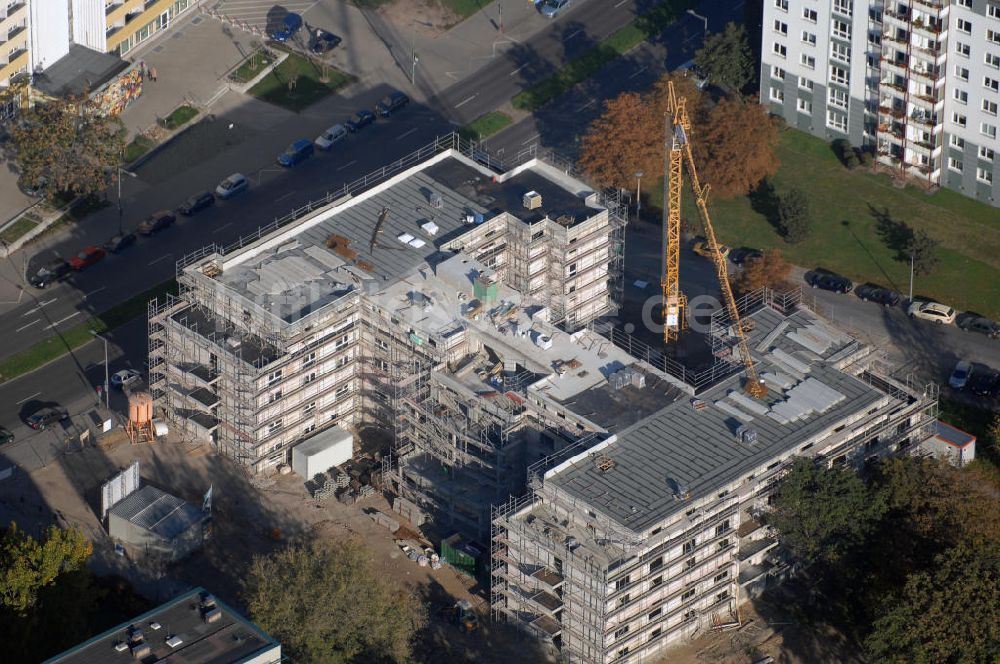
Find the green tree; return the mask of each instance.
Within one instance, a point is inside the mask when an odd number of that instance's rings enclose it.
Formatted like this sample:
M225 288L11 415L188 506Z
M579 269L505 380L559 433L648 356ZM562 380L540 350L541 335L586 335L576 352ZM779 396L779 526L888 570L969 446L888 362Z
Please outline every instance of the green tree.
M871 493L851 467L827 467L815 464L812 459L798 458L781 481L773 509L765 515L765 520L779 531L781 540L793 554L808 565L816 563L837 564L865 538L885 511L885 500L881 495Z
M901 593L886 600L884 613L876 620L865 644L872 661L877 664L921 664L991 662L1000 661L1000 545L993 543L987 546L959 545L938 556L932 568L910 575Z
M260 626L278 639L293 659L318 664L337 664L353 662L404 662L408 660L414 635L423 626L425 618L415 596L394 587L370 566L368 550L355 540L326 545L316 542L306 545L293 545L270 556L257 556L253 559L245 585L245 596L251 616Z
M777 211L779 228L786 241L793 244L802 241L809 235L811 228L811 220L809 212L808 200L804 193L797 189L791 189L780 197Z
M757 66L750 46L745 27L740 24L729 22L722 33L708 33L704 38L702 47L696 52L694 60L697 70L712 82L725 85L734 90L739 91L745 88L755 79Z
M113 181L124 150L124 126L118 117L101 114L93 103L86 99L69 98L47 101L24 113L11 132L11 142L19 174L19 183L26 187L35 187L44 181L51 195L66 192L83 196L94 194L104 190Z
M928 235L926 231L919 229L912 233L912 236L907 245L906 254L912 256L914 272L919 275L927 275L934 271L940 263L938 252L939 243Z
M18 614L24 614L34 606L41 590L53 584L60 575L80 569L92 553L92 544L77 530L51 526L41 541L34 539L12 523L0 536L0 604Z

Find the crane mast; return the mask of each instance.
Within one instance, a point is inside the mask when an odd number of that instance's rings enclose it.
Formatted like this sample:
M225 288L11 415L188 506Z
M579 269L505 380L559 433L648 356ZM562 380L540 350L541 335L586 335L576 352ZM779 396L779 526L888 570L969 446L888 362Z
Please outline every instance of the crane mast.
M664 331L665 342L675 339L684 322L679 322L672 328L668 317L671 311L684 311L678 306L686 302L679 290L680 209L683 180L683 166L686 161L689 181L703 225L705 234L717 275L726 308L731 320L746 378L745 389L754 398L763 398L767 393L767 388L758 376L749 348L744 328L731 287L725 258L721 253L707 205L708 186L700 183L689 138L690 122L686 109L685 99L675 95L673 82L668 83L668 110L672 124L670 135L671 144L668 156L668 207L665 232L667 240L663 285Z

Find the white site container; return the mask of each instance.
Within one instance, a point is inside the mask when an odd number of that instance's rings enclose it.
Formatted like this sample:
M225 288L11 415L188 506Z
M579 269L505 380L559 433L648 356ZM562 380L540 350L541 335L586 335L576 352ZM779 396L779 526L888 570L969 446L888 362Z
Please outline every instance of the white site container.
M350 460L353 455L353 434L337 425L323 430L319 432L295 446L292 450L292 470L306 480L311 479L317 475Z

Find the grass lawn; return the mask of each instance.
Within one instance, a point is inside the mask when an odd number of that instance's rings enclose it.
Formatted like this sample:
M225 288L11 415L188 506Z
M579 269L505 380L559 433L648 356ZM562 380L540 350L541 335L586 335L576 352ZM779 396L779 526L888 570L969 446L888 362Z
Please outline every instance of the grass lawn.
M300 111L353 80L351 76L331 67L327 67L328 82L320 81L323 72L311 62L299 55L292 53L269 74L250 89L249 94L263 100L296 112ZM298 75L293 89L289 89L289 82Z
M639 17L632 23L616 31L578 58L568 63L564 68L514 96L511 101L513 106L518 109L533 112L572 87L593 75L614 59L624 54L651 36L657 33L674 20L686 9L697 4L692 0L669 0L659 4L649 13Z
M0 234L0 240L7 245L15 241L37 226L38 220L26 215L22 215L17 221L5 228Z
M191 106L185 105L181 105L163 120L161 124L167 129L172 130L184 125L198 115L199 111Z
M156 145L154 141L143 135L139 135L131 142L126 146L124 160L126 164L131 163L138 159L150 150Z
M230 76L232 80L240 82L247 82L251 80L261 72L274 61L274 56L269 52L265 50L258 50L246 59Z
M887 211L892 218L928 232L939 244L940 265L931 275L915 277L914 295L933 298L961 309L976 311L1000 319L1000 211L946 189L930 196L917 188L895 189L888 175L874 175L864 167L849 172L836 158L826 142L798 130L783 130L777 153L782 165L773 181L779 193L798 187L808 197L813 224L812 235L797 245L786 244L763 213L754 210L747 196L726 200L709 197L710 212L721 240L730 246L777 247L792 261L806 268L820 266L839 272L858 282L872 281L892 288L905 295L908 289L909 262L900 261L879 235L875 211ZM686 219L698 219L690 193L684 198ZM663 190L650 193L650 204L661 207Z
M474 121L459 130L462 137L471 140L482 140L497 133L512 123L512 118L508 115L499 111L491 111L481 116Z
M133 297L84 322L62 331L57 335L44 340L27 349L0 361L0 382L5 382L34 370L64 355L71 349L75 349L93 340L92 331L99 333L116 328L139 316L146 314L148 301L169 292L176 292L176 282L171 280Z

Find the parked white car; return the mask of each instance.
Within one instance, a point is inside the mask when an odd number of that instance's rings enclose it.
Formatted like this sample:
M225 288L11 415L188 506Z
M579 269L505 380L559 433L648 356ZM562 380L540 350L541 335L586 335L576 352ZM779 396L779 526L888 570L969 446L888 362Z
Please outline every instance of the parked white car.
M963 389L966 385L972 373L972 366L970 362L965 360L959 360L949 378L949 386L954 389Z
M130 384L141 379L141 375L139 372L132 369L123 369L111 375L110 379L111 385L117 388L123 389Z
M328 129L314 141L317 148L321 150L330 150L334 144L343 140L348 136L348 130L341 124L336 124Z
M952 308L936 302L913 302L908 309L908 314L910 317L917 318L934 322L938 324L952 324L955 320L957 312Z

